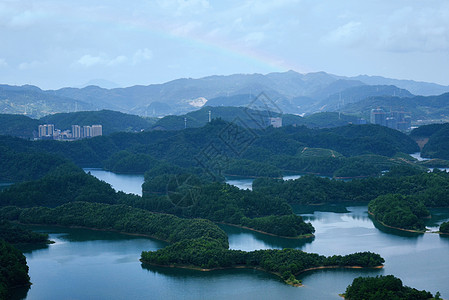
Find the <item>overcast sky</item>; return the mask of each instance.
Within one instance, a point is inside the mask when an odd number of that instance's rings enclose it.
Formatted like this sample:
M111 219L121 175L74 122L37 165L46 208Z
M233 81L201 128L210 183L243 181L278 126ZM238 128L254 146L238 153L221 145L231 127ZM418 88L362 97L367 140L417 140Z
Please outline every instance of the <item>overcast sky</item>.
M292 70L302 73L321 71L348 76L363 74L431 82L449 85L449 1L439 0L286 0L266 1L232 0L228 1L208 0L121 1L115 0L96 1L92 0L0 0L0 83L20 85L31 84L47 89L81 85L93 79L106 79L124 87L139 84L160 83L183 77L197 78L215 74L222 75L237 73L265 73Z

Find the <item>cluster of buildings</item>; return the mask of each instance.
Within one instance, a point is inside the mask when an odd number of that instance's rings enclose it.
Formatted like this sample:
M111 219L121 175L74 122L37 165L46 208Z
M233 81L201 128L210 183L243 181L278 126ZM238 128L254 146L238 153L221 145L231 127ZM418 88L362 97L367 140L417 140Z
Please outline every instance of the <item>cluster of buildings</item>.
M398 111L394 111L386 112L380 108L375 109L371 109L370 120L371 124L376 124L388 127L394 129L402 131L407 131L411 129L411 119L410 112Z
M68 140L73 140L85 138L89 138L97 136L102 136L102 125L94 125L88 126L72 125L72 130L66 130L62 131L59 129L55 129L54 124L46 124L42 125L39 125L38 131L38 135L40 139L45 139Z

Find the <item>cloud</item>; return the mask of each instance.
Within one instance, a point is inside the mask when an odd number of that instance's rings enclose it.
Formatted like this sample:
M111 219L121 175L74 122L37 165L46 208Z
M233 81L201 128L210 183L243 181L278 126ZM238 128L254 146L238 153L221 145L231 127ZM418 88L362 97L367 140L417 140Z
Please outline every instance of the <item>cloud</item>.
M102 57L98 56L93 56L89 54L83 56L79 59L78 59L77 63L85 67L89 67L105 63L105 61Z
M153 56L152 51L147 48L143 49L139 49L133 54L131 59L124 55L119 55L112 58L105 54L95 55L88 54L84 55L78 59L75 63L75 65L86 67L86 68L102 66L115 67L126 64L131 65L135 65L144 61L152 60Z
M127 57L123 55L120 55L115 58L107 62L107 65L110 66L115 66L123 64L127 62L128 60L128 58Z
M19 64L18 68L21 70L27 70L32 69L38 67L42 65L42 62L36 61L37 60L30 62L24 62Z
M133 57L133 63L134 65L142 62L145 61L151 60L153 58L153 54L152 51L146 48L144 49L140 49L136 51Z
M8 65L5 59L1 58L0 59L0 68L3 67L7 67Z
M157 0L158 6L167 11L172 12L177 16L197 14L200 14L211 7L209 1L205 0L162 0L158 1Z
M410 52L421 51L426 52L449 51L449 4L443 4L439 7L428 8L408 7L398 9L391 14L383 23L379 24L378 45L379 48L395 52Z
M324 36L323 40L326 42L345 45L346 46L355 46L359 44L364 37L365 33L361 23L359 22L351 21L333 30Z

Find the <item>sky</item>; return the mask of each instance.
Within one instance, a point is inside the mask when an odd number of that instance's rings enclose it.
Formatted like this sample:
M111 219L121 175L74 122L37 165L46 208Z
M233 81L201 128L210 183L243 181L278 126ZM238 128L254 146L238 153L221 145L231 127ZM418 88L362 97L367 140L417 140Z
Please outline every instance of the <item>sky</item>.
M31 84L44 89L56 89L69 86L77 87L96 79L110 81L122 87L160 83L180 78L200 78L204 76L280 72L292 70L302 73L323 71L341 76L376 75L398 79L409 79L449 85L449 1L435 0L278 0L274 1L238 0L144 0L121 1L115 0L0 0L0 84L24 85Z

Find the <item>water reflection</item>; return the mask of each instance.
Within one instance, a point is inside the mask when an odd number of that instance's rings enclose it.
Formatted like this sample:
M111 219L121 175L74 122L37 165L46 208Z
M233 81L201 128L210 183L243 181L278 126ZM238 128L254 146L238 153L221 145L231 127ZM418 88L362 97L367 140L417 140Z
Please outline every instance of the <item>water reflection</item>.
M19 249L22 253L31 253L34 251L40 250L44 250L49 248L49 244L46 244L42 243L40 244L25 244L15 245L15 247Z
M137 174L118 174L101 169L93 168L84 168L85 173L89 173L99 179L104 181L108 183L117 191L122 191L126 193L132 193L141 196L142 194L142 185L144 181L144 176Z
M378 222L373 216L369 216L375 227L377 229L383 233L396 236L410 238L417 238L421 237L426 233L419 233L406 231L385 226Z
M245 229L232 226L224 225L218 225L227 233L231 250L232 249L247 251L251 251L263 249L272 249L295 248L300 249L305 245L314 241L314 237L310 238L292 239L273 236L252 231Z
M274 279L284 283L278 276L262 271L249 268L235 269L221 269L210 271L204 271L181 268L177 268L157 266L149 264L142 263L141 268L155 275L160 275L169 276L178 281L183 281L187 279L189 280L197 278L198 279L203 279L210 280L210 277L213 276L215 280L221 278L225 278L231 275L239 277L250 275L267 279L273 280Z

